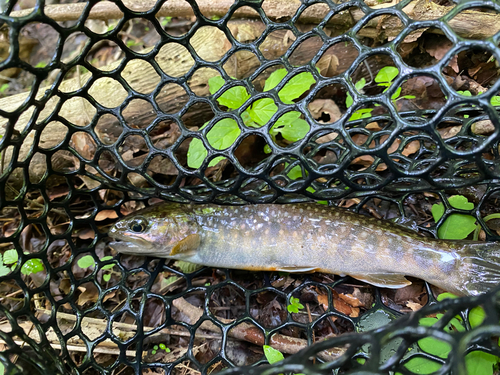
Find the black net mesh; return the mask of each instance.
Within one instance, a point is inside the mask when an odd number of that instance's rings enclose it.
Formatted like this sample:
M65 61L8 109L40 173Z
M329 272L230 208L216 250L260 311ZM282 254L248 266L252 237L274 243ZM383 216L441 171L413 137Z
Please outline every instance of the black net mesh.
M286 0L246 1L90 1L83 3L0 0L0 74L1 170L0 179L1 237L0 318L1 360L8 374L190 374L219 372L272 374L287 373L325 374L336 373L451 373L490 374L499 365L497 294L437 301L440 290L417 280L405 292L375 288L351 279L322 274L295 275L192 268L151 258L118 255L107 246L107 229L118 218L161 199L217 203L325 201L380 218L400 220L429 236L438 236L438 227L453 215L472 216L480 225L474 234L482 240L496 240L499 164L498 74L500 7L495 1L298 1ZM262 346L269 345L287 356L285 362L269 367ZM452 202L451 196L469 199L467 209ZM436 220L432 207L441 204L444 215Z

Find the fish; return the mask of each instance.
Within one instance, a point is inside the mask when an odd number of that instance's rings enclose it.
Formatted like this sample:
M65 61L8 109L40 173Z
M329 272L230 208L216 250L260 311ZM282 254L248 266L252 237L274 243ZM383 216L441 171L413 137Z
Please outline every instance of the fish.
M186 261L204 266L255 271L278 271L294 273L320 272L351 277L375 286L396 289L412 284L407 276L421 279L456 295L476 295L489 291L500 283L500 244L496 242L464 241L451 241L425 237L414 231L392 222L354 213L347 210L313 203L293 204L263 204L224 206L208 204L187 204L164 202L133 213L116 222L110 229L108 234L113 240L109 245L119 253L148 256Z

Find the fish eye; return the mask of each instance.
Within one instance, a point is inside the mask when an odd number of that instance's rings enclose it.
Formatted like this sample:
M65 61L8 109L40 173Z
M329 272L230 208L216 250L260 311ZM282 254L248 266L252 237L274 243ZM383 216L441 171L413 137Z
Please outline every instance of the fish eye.
M148 226L148 223L146 219L142 218L137 218L131 222L129 227L133 232L137 233L141 233L145 231Z

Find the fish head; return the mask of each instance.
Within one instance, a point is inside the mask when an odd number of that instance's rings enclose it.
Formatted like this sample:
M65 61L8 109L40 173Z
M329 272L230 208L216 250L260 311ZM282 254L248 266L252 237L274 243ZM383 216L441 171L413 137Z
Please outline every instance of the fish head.
M110 229L108 235L115 240L109 246L121 253L176 259L182 259L187 257L186 239L191 239L188 243L190 250L196 245L196 238L199 246L199 228L195 219L185 205L172 203L152 206L129 215L115 223Z

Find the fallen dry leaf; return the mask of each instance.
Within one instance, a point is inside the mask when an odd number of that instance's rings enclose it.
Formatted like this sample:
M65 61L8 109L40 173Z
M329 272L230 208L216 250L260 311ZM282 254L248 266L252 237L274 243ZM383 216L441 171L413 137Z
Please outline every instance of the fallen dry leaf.
M311 102L308 107L309 110L314 119L315 119L320 123L332 123L338 121L342 117L342 113L337 105L333 100L329 99L316 99ZM319 119L329 117L329 121L323 121Z
M98 212L95 218L95 221L102 221L108 219L113 219L118 218L118 214L113 210L103 210L99 212Z
M420 310L423 306L421 304L410 301L409 300L406 304L406 306L410 308L412 311L416 311Z
M88 282L83 284L77 288L81 293L78 298L77 303L80 306L82 306L89 302L95 303L97 300L99 296L99 291L94 283Z
M328 296L324 294L318 292L317 297L319 305L320 304L321 304L324 310L327 311L329 306L328 300ZM317 289L316 289L317 291L319 290Z
M363 305L359 299L355 297L351 294L341 294L343 293L339 294L339 298L353 307L358 307L363 306Z
M443 139L447 139L452 137L459 133L462 127L461 125L457 126L453 126L441 129L438 129L438 131Z

